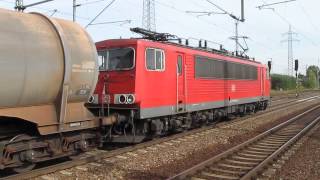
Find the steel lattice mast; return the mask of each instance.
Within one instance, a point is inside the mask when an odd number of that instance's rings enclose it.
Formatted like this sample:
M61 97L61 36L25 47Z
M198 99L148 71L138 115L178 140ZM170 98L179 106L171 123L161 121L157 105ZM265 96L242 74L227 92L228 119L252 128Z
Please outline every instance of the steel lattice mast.
M297 33L293 32L292 29L291 25L289 25L289 31L283 35L287 36L287 39L286 39L281 42L286 42L288 46L288 70L287 74L288 76L292 76L294 75L293 71L294 69L293 65L294 67L293 60L294 62L293 51L293 42L297 42L300 41L295 38L294 39L294 35L297 35Z
M143 0L143 10L142 25L145 29L154 31L156 30L155 17L155 0Z

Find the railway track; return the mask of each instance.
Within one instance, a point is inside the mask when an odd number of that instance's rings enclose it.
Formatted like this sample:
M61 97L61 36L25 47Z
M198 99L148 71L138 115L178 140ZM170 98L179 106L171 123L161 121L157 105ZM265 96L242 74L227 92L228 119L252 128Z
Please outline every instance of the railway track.
M316 96L312 95L314 96L307 96L302 98L298 98L296 99L290 100L275 104L271 104L270 108L267 109L267 111L272 111L282 107L284 107L298 103L309 101L312 101L318 98L320 98L320 96Z
M294 93L289 93L287 94L282 94L274 95L270 95L274 98L272 98L274 102L280 101L286 99L292 98L296 98L296 94ZM301 95L304 96L302 95L315 94L319 93L319 90L305 90L307 91L299 92L299 96L301 97Z
M297 141L302 137L318 123L320 122L320 105L315 107L281 124L261 134L256 137L237 146L221 154L195 166L173 177L169 178L170 180L179 179L191 179L195 180L216 179L225 179L230 180L258 178L270 164L278 159L283 154Z
M130 146L110 151L102 150L94 150L85 154L81 157L74 160L66 161L60 163L38 168L32 171L19 174L11 174L1 177L0 173L0 180L7 179L28 179L55 172L90 163L106 158L114 157L120 155L153 146L163 143L173 141L182 139L188 136L199 136L202 134L206 134L206 131L210 131L213 128L217 127L221 127L225 125L230 125L237 122L254 116L250 115L237 119L230 122L224 122L193 130L154 140L132 146ZM264 116L271 112L275 112L280 111L292 105L297 104L302 104L311 99L308 97L297 102L283 106L279 106L276 108L267 110L263 113L259 113L255 115L255 117ZM310 98L312 99L316 99L319 97L314 96Z

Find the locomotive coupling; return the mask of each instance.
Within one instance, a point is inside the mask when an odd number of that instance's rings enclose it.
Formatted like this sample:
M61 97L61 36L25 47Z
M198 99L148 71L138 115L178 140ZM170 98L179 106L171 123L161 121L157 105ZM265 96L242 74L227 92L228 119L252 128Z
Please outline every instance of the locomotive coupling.
M118 114L113 114L107 117L104 117L100 120L102 120L102 125L110 125L114 124L118 122L120 122L126 119L126 117Z

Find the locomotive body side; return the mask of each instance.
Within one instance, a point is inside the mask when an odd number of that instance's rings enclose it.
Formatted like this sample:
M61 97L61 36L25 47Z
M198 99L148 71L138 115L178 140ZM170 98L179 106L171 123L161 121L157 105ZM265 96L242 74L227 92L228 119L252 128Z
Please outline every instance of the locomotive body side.
M140 118L142 119L177 114L181 113L198 111L215 108L229 107L235 105L257 102L261 102L269 100L269 95L266 88L262 85L268 80L265 80L265 69L266 67L256 62L241 60L233 57L229 57L191 49L170 45L145 41L138 52L142 54L150 47L159 49L164 51L165 56L164 60L165 68L159 71L153 71L147 70L144 64L146 63L146 56L141 59L136 59L142 63L137 68L137 91L141 98L140 107ZM227 70L221 71L220 78L214 77L197 77L196 73L200 74L203 67L199 67L200 72L196 72L196 61L200 61L207 58L211 61L218 61L225 63L222 68L229 69L233 65L244 65L256 69L256 76L252 79L242 79L223 77L227 75ZM181 73L177 73L178 59L181 59Z

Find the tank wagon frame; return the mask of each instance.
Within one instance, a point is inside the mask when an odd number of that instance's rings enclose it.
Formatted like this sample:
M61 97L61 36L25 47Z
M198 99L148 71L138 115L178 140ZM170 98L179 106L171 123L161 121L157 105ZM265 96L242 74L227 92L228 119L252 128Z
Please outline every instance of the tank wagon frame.
M94 44L87 32L75 23L59 19L50 18L38 13L21 13L0 9L0 45L0 84L4 86L0 87L0 170L11 169L16 172L30 171L36 163L62 157L74 156L93 147L97 147L100 142L100 129L103 125L99 118L86 109L84 105L92 94L95 88L98 76L97 50Z

